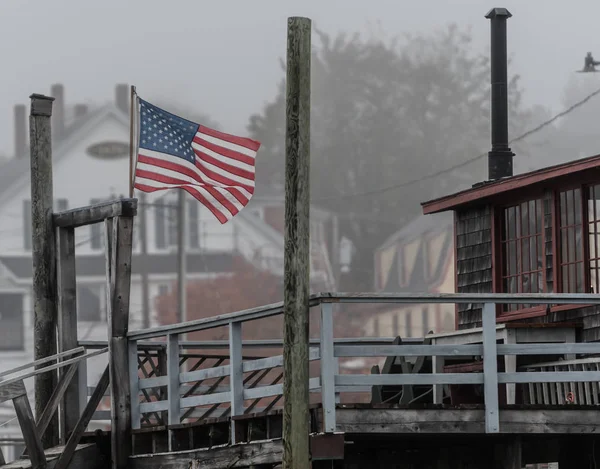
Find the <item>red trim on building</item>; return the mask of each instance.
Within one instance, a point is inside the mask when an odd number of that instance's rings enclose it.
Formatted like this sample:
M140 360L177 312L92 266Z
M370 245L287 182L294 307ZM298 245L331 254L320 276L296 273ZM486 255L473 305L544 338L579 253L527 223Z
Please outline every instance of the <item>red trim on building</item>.
M447 196L422 203L423 214L432 214L454 209L473 202L481 202L485 199L514 190L562 177L577 174L585 171L589 174L590 170L600 170L600 155L585 158L519 175L487 183ZM592 175L596 179L600 177L600 173Z

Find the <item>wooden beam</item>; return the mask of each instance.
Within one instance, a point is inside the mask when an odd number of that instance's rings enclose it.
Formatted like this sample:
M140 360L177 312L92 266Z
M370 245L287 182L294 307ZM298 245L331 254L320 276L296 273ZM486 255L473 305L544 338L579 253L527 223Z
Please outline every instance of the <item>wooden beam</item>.
M283 440L287 443L284 448L283 469L304 469L310 467L309 429L309 302L310 298L309 283L310 261L309 239L310 197L309 183L310 163L310 76L311 54L311 19L291 16L288 20L287 55L286 128L285 218L284 289L284 398Z
M100 203L56 213L53 217L55 226L65 228L75 228L91 224L103 222L105 219L117 217L132 217L136 215L137 211L137 199L129 199L129 198Z
M80 363L72 363L65 374L64 372L60 378L57 386L46 408L39 418L36 426L39 434L43 435L46 430L49 423L59 404L69 387L69 384L75 381L75 384L79 384L74 379ZM74 413L79 420L79 403L77 399L77 406ZM70 428L69 433L65 435L67 439L70 432L71 433L77 423L75 420L75 424ZM74 404L69 401L70 406Z
M228 469L234 467L247 467L265 464L277 464L281 462L283 451L283 445L281 440L266 440L230 446L223 446L206 449L176 452L165 454L155 454L132 456L130 460L130 469Z
M56 464L54 469L66 469L70 462L85 431L109 384L109 368L107 365L83 413L79 419L69 438L67 443Z
M19 423L33 469L43 469L46 465L46 459L41 439L36 429L33 414L26 394L13 398L13 403L15 408L15 412Z
M13 382L8 384L4 384L0 383L0 403L7 401L26 394L26 390L22 379L19 381Z
M76 272L75 243L75 228L57 228L57 279L59 347L60 352L76 348L78 344L77 319ZM68 371L60 370L63 377L67 372L71 377L61 408L61 420L63 427L63 434L61 438L61 443L65 442L74 428L80 416L80 399L87 399L87 396L79 396L79 378L77 370L78 365L72 365ZM71 373L71 369L76 370Z
M337 431L350 434L485 434L485 413L483 409L407 409L403 408L387 409L375 409L345 408L336 409ZM500 418L500 434L581 434L597 432L597 411L588 409L541 410L533 409L501 409L499 414Z
M56 259L55 246L55 236L52 217L53 209L53 190L51 128L52 103L54 98L33 94L31 98L30 126L31 181L33 284L34 336L34 356L36 360L56 354L56 324L57 308L55 278ZM35 415L41 415L49 400L56 385L57 377L56 370L35 377ZM58 418L53 418L43 439L44 445L49 448L58 444Z
M126 469L128 465L128 459L132 452L131 429L131 395L129 373L129 355L127 333L128 334L131 269L133 218L123 216L114 218L111 223L107 223L107 234L106 238L108 273L108 290L109 300L107 309L109 324L109 355L111 394L111 436L112 468L117 469Z

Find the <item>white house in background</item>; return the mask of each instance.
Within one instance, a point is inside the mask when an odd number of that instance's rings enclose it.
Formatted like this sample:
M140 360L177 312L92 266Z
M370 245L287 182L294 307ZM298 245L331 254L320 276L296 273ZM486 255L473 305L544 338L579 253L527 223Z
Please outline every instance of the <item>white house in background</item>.
M83 206L128 194L129 91L127 85L116 85L116 101L88 112L85 105L76 105L72 117L65 108L62 85L53 85L51 95L55 97L53 117L53 186L56 211ZM25 106L15 106L15 157L0 165L0 350L0 372L32 360L33 340L31 230L30 169ZM276 193L271 196L255 196L247 208L225 225L221 225L205 208L190 196L187 201L187 227L186 240L188 281L231 273L234 257L241 255L259 268L269 270L278 275L283 275L283 194ZM145 313L151 326L156 324L154 298L168 291L177 278L177 224L176 213L177 191L148 194L138 208L146 214L147 255L143 256L140 251L138 216L134 230L130 309L130 330L142 327ZM105 270L103 232L101 224L76 229L77 291L79 330L79 340L106 340ZM312 259L311 276L315 289L334 289L335 276L332 266L332 252L337 252L337 241L332 234L337 232L335 218L326 212L313 207L311 211ZM150 310L142 311L141 274L147 272ZM95 383L102 369L92 365L89 369L89 379ZM0 438L15 431L13 426L0 426Z

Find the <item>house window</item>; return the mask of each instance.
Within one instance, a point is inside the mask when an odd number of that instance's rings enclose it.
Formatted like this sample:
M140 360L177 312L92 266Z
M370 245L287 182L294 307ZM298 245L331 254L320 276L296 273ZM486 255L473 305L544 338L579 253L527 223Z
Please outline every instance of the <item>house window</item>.
M0 350L5 351L19 351L24 350L24 328L23 293L0 293Z
M177 207L168 203L157 203L155 206L155 243L157 249L165 249L169 247L177 245L177 232L178 228L177 215Z

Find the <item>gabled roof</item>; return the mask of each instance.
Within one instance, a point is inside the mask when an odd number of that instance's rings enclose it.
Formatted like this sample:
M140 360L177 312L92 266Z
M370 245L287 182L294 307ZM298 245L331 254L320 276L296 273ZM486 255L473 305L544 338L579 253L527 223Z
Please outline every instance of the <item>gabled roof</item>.
M409 292L422 291L441 281L449 264L449 257L453 255L453 219L452 214L445 213L435 216L427 216L423 215L418 217L391 236L376 250L380 252L395 246L405 245L418 240L422 241L443 233L447 233L440 248L440 254L428 276L425 271L426 250L429 243L421 242L417 243L414 266L409 275L408 282L404 287L400 286L399 271L399 263L403 261L400 257L400 249L395 249L388 273L384 280L383 291L405 291Z
M377 250L385 249L399 242L409 242L426 234L439 232L447 230L453 223L452 215L444 213L434 217L422 215L418 217L390 236Z
M600 179L600 155L596 155L548 167L538 170L495 181L482 183L471 188L454 194L422 203L423 214L432 214L454 209L477 202L482 202L487 199L521 189L559 180L567 176L574 177L585 174L589 177L591 172Z
M122 122L125 126L129 126L129 117L113 104L108 104L93 111L89 112L66 127L65 131L58 141L53 140L53 164L59 161L70 152L67 151L84 136L89 131L93 130L96 125L107 117L111 116ZM30 172L30 148L27 147L24 154L15 157L0 165L0 199L5 198L7 194L12 193L11 189L16 185L20 185L29 180Z

